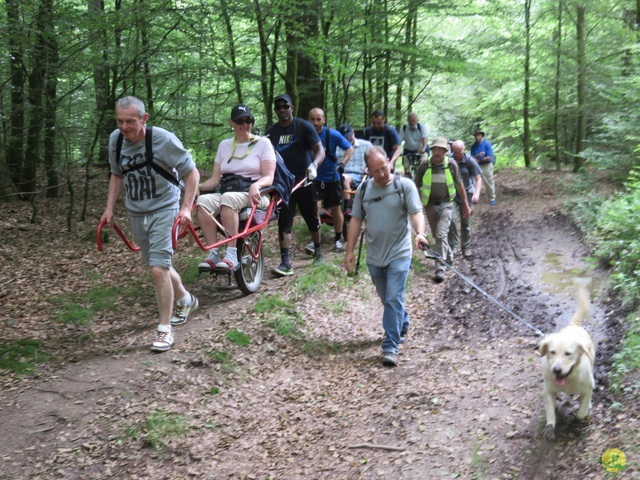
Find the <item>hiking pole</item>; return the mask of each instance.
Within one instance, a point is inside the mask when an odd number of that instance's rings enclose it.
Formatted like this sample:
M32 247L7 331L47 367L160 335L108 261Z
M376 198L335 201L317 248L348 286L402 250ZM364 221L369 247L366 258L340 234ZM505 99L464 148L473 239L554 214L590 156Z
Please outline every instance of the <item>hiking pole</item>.
M531 330L540 336L544 336L544 333L523 319L497 300L496 298L486 292L482 289L470 279L458 271L444 260L441 256L429 248L427 244L422 244L421 248L426 258L434 259L451 271L483 295Z
M360 236L358 251L356 266L354 274L355 275L357 276L359 271L359 267L361 256L363 244L363 240L365 231L366 230L362 229Z

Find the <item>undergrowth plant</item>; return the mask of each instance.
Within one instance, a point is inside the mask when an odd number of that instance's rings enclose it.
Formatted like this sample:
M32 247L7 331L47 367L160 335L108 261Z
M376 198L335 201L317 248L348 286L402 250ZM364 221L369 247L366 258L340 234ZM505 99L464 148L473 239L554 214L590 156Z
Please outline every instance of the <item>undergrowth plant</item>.
M128 286L108 286L100 285L92 288L87 293L72 293L57 297L53 297L47 298L51 303L58 306L56 320L65 324L84 325L91 322L98 313L105 311L113 311L117 310L119 300L134 298L141 293L140 288Z
M611 381L612 388L618 393L624 391L640 396L640 385L626 385L623 387L626 375L631 372L640 369L640 316L636 313L627 318L629 327L622 342L621 348L613 356L613 373Z
M43 363L48 360L48 355L42 351L42 342L32 339L23 339L12 342L4 342L0 343L0 370L15 373L19 375L29 375L34 373L36 364Z
M635 167L629 174L623 190L613 196L605 198L592 195L586 198L584 194L576 198L568 210L573 218L583 231L594 249L594 256L600 263L611 267L610 283L614 292L621 298L624 304L638 308L640 304L640 167ZM640 368L640 320L637 311L627 317L625 334L620 348L614 356L612 384L614 391L620 392L627 374ZM637 385L629 388L640 391Z
M302 324L302 320L292 303L284 299L278 294L272 295L263 295L256 303L254 308L257 313L263 314L266 318L268 325L275 330L278 335L285 336L300 337L301 335L297 327Z
M248 335L244 332L239 330L228 330L224 336L231 342L239 346L247 346L251 344L251 340Z
M185 434L189 429L189 425L183 416L175 413L168 412L162 409L158 409L147 416L144 420L129 428L126 432L127 436L131 437L137 440L142 439L146 445L157 451L164 447L169 438L179 436Z
M597 238L596 242L595 255L598 259L611 267L611 279L614 290L619 293L625 304L640 305L640 185L632 191L618 194L602 205L596 231Z

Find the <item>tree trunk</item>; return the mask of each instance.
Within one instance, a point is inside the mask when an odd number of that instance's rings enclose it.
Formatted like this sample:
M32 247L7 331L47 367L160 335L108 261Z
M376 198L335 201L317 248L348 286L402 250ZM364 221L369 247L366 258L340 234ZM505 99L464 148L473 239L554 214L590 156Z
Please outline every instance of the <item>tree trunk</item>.
M264 24L265 20L261 11L259 0L254 0L254 9L259 38L260 50L260 64L261 88L263 104L266 114L266 122L265 126L270 126L273 122L273 110L271 102L273 96L273 92L269 90L269 64L273 65L274 64L267 61L271 59L268 47Z
M141 35L142 57L146 97L146 110L152 119L154 115L155 101L153 89L151 69L150 67L149 58L151 51L148 32L148 23L146 20L142 20L139 26ZM142 3L145 0L141 0Z
M287 46L285 84L287 91L291 96L294 103L296 116L306 118L310 109L316 107L323 106L324 100L319 77L318 63L307 46L316 46L318 39L318 32L320 5L319 0L302 0L297 6L298 11L287 17Z
M524 163L527 168L531 167L530 127L530 112L529 108L530 102L530 80L531 74L530 70L531 52L531 6L532 0L525 0L524 4L525 12L525 48L524 71L524 85L523 108L523 124L524 128L523 135L523 143Z
M38 9L37 20L37 29L30 62L33 66L29 76L29 92L28 96L30 111L26 150L22 173L22 191L25 198L33 200L36 193L37 183L37 172L40 161L40 143L44 120L43 104L45 80L47 75L46 66L46 55L47 43L45 32L50 29L52 7L51 0L43 0Z
M46 44L45 54L47 75L45 81L45 90L46 96L44 105L45 117L44 146L44 162L47 180L47 198L54 198L58 196L59 183L58 166L56 160L56 151L55 147L56 131L57 82L58 46L56 39L56 34L52 27L55 20L52 18L47 31L45 40ZM47 0L52 13L53 15L53 0Z
M88 0L88 11L90 18L94 19L95 36L100 40L95 42L96 48L92 53L93 63L92 68L96 107L96 126L98 134L98 152L97 165L107 168L108 164L108 137L113 127L113 109L114 105L110 93L110 75L117 76L117 70L110 71L109 66L108 43L104 15L104 3L100 0ZM93 146L88 155L88 165L92 164L94 152Z
M408 113L414 110L413 106L416 99L415 94L415 90L416 80L415 82L417 67L417 62L411 60L409 71L408 96ZM418 16L417 7L413 8L412 6L413 15L412 13L412 30L411 45L415 46L417 43L417 24ZM412 1L411 6L415 5Z
M556 50L555 94L554 99L554 127L553 127L556 170L561 170L562 162L560 144L560 101L561 59L562 37L562 22L563 0L558 0L558 20Z
M14 193L20 191L22 181L21 176L24 160L24 135L25 113L24 96L25 80L23 59L24 45L21 25L20 0L6 0L8 27L8 55L10 62L11 108L9 123L9 131L6 144L6 168L9 182L12 184Z
M229 45L229 52L228 52L230 59L232 72L238 103L244 103L242 93L241 76L238 70L236 55L236 51L232 26L229 14L227 0L220 0L221 12L225 26Z
M585 48L586 40L585 13L586 7L583 5L576 5L577 51L577 68L578 80L577 85L578 101L576 141L576 154L574 157L574 172L578 172L582 167L584 163L584 157L580 154L584 151L586 143L586 57Z

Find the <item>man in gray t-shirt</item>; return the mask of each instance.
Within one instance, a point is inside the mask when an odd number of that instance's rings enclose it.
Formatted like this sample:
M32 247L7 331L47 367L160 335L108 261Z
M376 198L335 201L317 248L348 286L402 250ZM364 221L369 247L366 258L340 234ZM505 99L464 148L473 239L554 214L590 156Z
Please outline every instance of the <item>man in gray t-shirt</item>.
M184 288L180 276L172 266L172 229L175 219L179 218L181 227L191 223L191 212L199 182L199 174L190 154L174 134L158 127L149 130L146 125L148 117L143 102L135 97L130 96L119 99L115 111L118 128L109 137L109 159L111 170L107 205L100 221L110 226L114 225L114 210L122 190L126 192L125 205L133 234L153 277L160 320L151 349L159 352L169 350L174 342L172 326L184 324L189 314L198 307L198 300ZM184 182L185 188L183 201L180 205L180 188L175 184L180 177ZM147 158L146 136L151 133L152 159ZM176 305L173 317L174 299Z
M382 320L385 336L382 342L383 364L390 366L397 365L398 346L406 338L410 322L409 315L406 310L403 297L412 257L411 231L410 222L416 234L415 241L415 248L427 243L425 235L425 221L419 195L414 183L409 179L391 174L391 165L384 150L380 147L372 147L364 156L371 179L362 183L358 188L355 194L349 227L344 265L348 272L354 271L355 259L354 251L363 221L366 217L365 234L367 245L367 265L373 282L384 307Z

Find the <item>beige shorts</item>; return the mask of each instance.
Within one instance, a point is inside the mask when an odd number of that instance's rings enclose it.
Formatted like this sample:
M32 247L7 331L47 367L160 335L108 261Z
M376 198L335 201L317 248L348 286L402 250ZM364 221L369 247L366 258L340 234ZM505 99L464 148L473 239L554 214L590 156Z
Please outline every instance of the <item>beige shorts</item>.
M213 215L219 215L221 205L227 206L238 212L244 208L252 207L248 192L228 192L224 194L217 193L201 195L197 200L197 205L203 208ZM258 208L265 209L268 207L270 200L270 196L262 196L260 204Z

